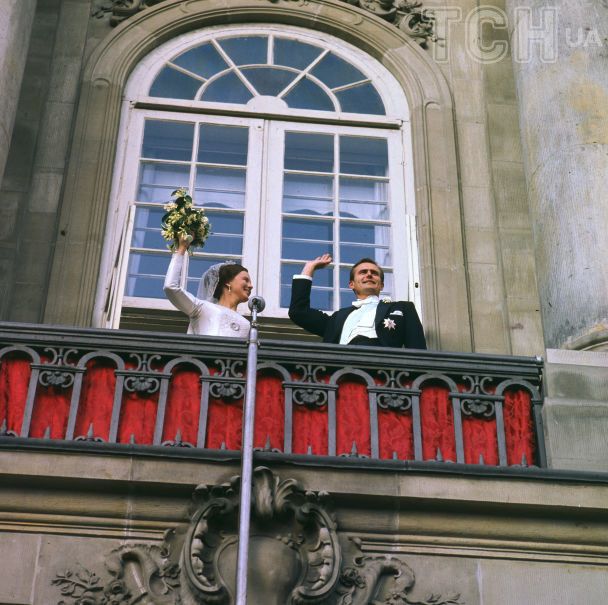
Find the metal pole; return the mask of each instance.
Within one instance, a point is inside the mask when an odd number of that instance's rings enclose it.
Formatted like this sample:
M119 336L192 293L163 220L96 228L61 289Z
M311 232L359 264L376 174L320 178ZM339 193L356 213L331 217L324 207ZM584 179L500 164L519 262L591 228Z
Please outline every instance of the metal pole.
M257 373L258 332L257 313L264 309L265 301L260 297L255 296L251 298L248 304L252 312L252 318L248 344L247 368L243 426L240 505L238 552L237 561L237 588L236 605L247 605L247 579L251 497L252 483L253 449L256 383Z

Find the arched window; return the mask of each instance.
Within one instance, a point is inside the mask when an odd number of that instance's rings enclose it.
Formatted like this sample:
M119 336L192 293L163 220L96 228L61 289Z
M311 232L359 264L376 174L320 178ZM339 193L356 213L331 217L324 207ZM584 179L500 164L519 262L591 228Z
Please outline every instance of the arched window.
M171 309L161 289L170 254L160 235L160 217L173 189L184 186L191 191L196 205L206 207L213 231L205 247L190 256L187 288L194 293L201 274L212 264L229 258L248 266L258 292L267 299L266 316L286 317L292 275L299 272L304 261L329 251L335 257L333 266L316 274L311 304L330 312L354 299L348 287L349 267L361 257L373 257L385 270L385 295L418 301L412 169L407 102L399 85L381 65L359 50L328 35L285 26L251 25L204 29L181 36L161 46L146 57L133 72L126 88L120 139L108 231L115 261L107 273L110 285L105 306L107 326L119 326L121 314L130 309Z

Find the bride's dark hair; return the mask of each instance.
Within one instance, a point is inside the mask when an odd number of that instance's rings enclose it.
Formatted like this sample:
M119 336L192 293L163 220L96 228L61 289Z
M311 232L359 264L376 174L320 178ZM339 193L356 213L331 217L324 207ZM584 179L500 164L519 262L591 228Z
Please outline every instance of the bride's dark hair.
M213 295L216 300L220 299L225 285L229 284L240 272L244 271L248 272L248 269L239 264L233 263L222 265L219 270L219 276L218 283Z

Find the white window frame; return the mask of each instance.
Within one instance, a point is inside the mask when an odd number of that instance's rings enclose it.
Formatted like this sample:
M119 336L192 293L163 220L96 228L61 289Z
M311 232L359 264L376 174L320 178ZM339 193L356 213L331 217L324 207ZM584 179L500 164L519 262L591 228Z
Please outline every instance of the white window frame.
M269 128L269 149L285 149L284 139L286 132L298 132L369 137L386 139L388 144L389 174L389 192L390 244L394 285L393 297L397 299L408 299L417 279L408 244L411 233L410 225L415 222L413 217L407 215L405 204L396 203L405 187L405 175L401 151L403 142L401 133L395 130L359 127L347 125L305 124L298 122L273 121ZM267 189L264 193L267 210L262 216L263 221L260 241L265 242L258 267L259 288L267 300L267 312L276 317L286 316L285 309L279 306L280 296L280 282L281 258L280 247L277 255L277 242L281 241L281 222L275 219L282 214L283 179L275 177L268 185ZM268 158L268 166L266 173L272 175L282 175L284 169L283 154L276 153ZM334 310L339 309L339 272L334 272ZM403 225L403 238L394 232L394 224ZM338 222L335 217L323 217L328 220L333 219L336 230ZM312 219L307 215L301 215L305 219ZM337 179L337 173L328 173L333 175ZM337 235L334 231L334 242Z
M402 153L389 153L391 239L395 290L393 297L412 300L420 310L420 298L416 233L412 143L407 100L399 84L387 70L370 56L349 44L330 35L295 27L259 24L251 25L218 26L181 35L162 45L145 57L133 72L126 86L118 141L127 141L117 149L112 192L95 313L96 325L118 328L122 307L173 309L169 301L158 299L131 298L123 296L129 254L119 252L130 249L133 215L132 207L136 187L144 120L149 117L165 120L194 121L250 125L245 221L243 247L243 263L248 267L256 288L267 300L266 315L276 317L287 317L287 310L280 307L280 247L273 254L266 245L281 241L280 222L272 219L271 207L280 215L281 184L268 181L267 174L282 174L283 166L276 166L283 154L267 155L269 140L289 128L306 129L310 132L335 132L376 136L388 135L393 148L400 139ZM385 104L386 116L290 109L269 101L268 111L261 114L258 102L255 109L227 104L153 98L143 94L170 58L211 38L257 34L275 34L326 47L367 74ZM259 229L253 227L257 217L261 217ZM394 237L401 232L410 237ZM258 250L258 241L266 243ZM266 163L270 171L263 169Z

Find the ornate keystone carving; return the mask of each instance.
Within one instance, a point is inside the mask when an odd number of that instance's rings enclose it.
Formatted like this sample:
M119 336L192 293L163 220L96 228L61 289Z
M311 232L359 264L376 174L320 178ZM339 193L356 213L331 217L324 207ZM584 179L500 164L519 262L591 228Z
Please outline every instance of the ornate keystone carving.
M415 583L414 571L401 559L385 555L362 554L358 538L340 540L335 517L328 508L326 493L306 491L296 479L282 479L265 466L254 469L251 512L249 598L252 603L271 605L464 605L458 594L445 598L432 593L425 601L411 600L408 595ZM59 588L62 598L57 605L134 605L141 602L150 605L233 605L238 529L240 478L234 477L222 485L200 486L194 492L191 518L188 526L166 532L163 546L138 544L121 546L106 556L106 579L82 567L58 574L52 583Z
M340 0L349 4L363 9L391 23L417 42L422 48L427 48L429 42L437 42L438 38L435 32L435 17L432 10L423 8L423 3L419 1L401 0ZM297 1L300 5L307 5L310 0L283 0L287 2ZM280 0L269 0L272 4L277 4Z

